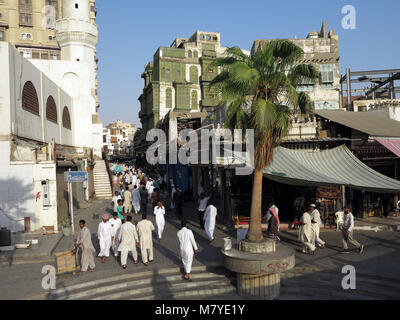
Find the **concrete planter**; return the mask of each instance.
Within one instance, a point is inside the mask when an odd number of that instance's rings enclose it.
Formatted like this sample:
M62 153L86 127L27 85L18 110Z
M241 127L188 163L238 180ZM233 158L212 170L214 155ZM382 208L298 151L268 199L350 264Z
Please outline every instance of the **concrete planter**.
M280 292L280 274L295 267L295 250L281 244L277 245L271 240L267 239L261 243L251 243L244 241L240 242L239 250L235 249L227 250L222 250L223 256L224 266L229 270L237 273L237 286L238 294L245 299L268 300L274 299L278 297Z
M72 228L70 227L62 227L63 235L67 237L72 235Z

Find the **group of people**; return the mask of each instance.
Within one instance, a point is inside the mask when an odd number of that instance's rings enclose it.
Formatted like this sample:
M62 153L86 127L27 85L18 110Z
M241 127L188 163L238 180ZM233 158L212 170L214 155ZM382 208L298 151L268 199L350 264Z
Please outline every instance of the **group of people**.
M163 203L167 203L165 176L162 180L160 175L145 174L143 170L130 167L124 172L118 173L120 181L124 182L114 194L112 202L114 212L112 217L105 213L98 227L97 235L100 247L100 251L98 255L103 263L108 260L111 250L115 257L121 256L121 264L123 269L127 268L128 255L131 254L135 264L139 263L138 247L140 249L142 261L146 266L154 260L153 239L152 234L155 230L158 240L162 241L165 224L165 216L167 211ZM177 234L181 257L185 272L184 279L190 281L190 274L194 254L199 251L192 231L188 229L187 224L182 213L182 207L184 200L183 194L179 187L175 186L172 180L168 182L171 187L171 199L170 208L175 208L176 214L182 218L181 227ZM76 240L75 249L82 248L81 272L92 271L96 270L94 260L95 250L91 238L91 233L83 219L79 224L81 229ZM211 243L214 239L215 218L218 211L208 197L206 201L207 205L205 212L205 231ZM152 204L156 227L147 218L147 206ZM137 215L142 212L142 220L135 225L131 213Z
M299 223L299 234L298 238L302 245L302 253L314 255L317 247L322 248L326 247L326 242L320 238L320 230L322 222L321 215L317 209L315 204L310 204L308 210L304 207L301 209L303 213L302 214ZM343 248L342 253L349 253L348 242L349 242L357 248L361 254L364 249L364 245L355 240L353 236L354 222L354 217L350 210L346 208L344 216L344 223L341 231ZM279 231L279 209L275 206L273 202L270 202L268 211L267 212L263 219L268 225L268 238L272 239L277 243L281 242L278 235Z

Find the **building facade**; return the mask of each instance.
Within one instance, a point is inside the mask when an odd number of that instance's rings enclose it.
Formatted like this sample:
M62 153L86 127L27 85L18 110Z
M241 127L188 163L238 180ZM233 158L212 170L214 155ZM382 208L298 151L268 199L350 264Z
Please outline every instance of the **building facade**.
M315 110L328 109L332 110L340 108L339 102L340 82L341 76L339 62L339 36L335 34L333 30L327 32L326 22L323 22L320 32L314 31L310 32L306 38L293 39L289 39L303 50L304 53L302 59L297 63L312 64L317 68L320 77L315 81L306 81L296 90L306 92L310 97L313 103ZM296 139L310 139L318 137L316 118L313 116L303 118L295 118L292 122L292 127L286 140ZM253 44L251 52L254 53L270 40L255 40Z
M214 32L197 31L189 38L176 38L173 42L170 47L159 47L154 55L153 60L146 65L145 70L142 76L145 82L143 92L139 98L141 105L141 109L139 114L144 132L146 132L150 129L156 127L157 123L165 117L170 111L188 113L204 111L212 114L219 103L214 91L210 87L210 83L218 73L217 68L211 65L214 59L224 55L227 48L221 45L221 38L220 33Z
M133 146L134 138L136 131L136 125L134 124L122 122L121 120L117 120L117 122L109 124L107 127L103 128L103 149L108 156L116 156L121 155L128 156L132 156L133 150Z
M91 20L89 0L63 0L63 17L56 22L56 34L61 54L60 60L28 59L23 57L13 44L0 40L0 117L3 121L0 127L0 209L0 224L14 231L35 230L45 227L52 227L56 232L62 219L68 216L68 210L66 194L67 189L64 180L64 171L88 171L91 178L94 161L102 158L102 125L96 112L95 85L95 51L97 40L97 27ZM76 184L73 189L74 204L87 200L93 191L93 183Z
M64 3L69 3L62 0L0 0L0 41L5 41L11 43L26 59L61 60L61 49L56 36L56 22L63 18L63 7ZM81 6L86 6L89 12L90 23L95 24L97 10L95 6L95 0L89 0L87 7L85 2L75 1L74 4L78 6L79 11ZM97 58L95 58L95 63L94 67L95 75L95 86L94 91L96 102L96 108L99 108L97 92L98 88L97 75Z

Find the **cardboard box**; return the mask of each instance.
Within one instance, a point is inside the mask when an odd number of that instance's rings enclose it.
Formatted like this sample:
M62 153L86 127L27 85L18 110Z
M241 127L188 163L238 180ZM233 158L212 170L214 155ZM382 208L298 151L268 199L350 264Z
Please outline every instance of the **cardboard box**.
M57 274L60 274L70 272L74 272L79 270L79 267L77 267L76 262L76 256L74 252L72 251L67 251L63 252L55 253L57 265Z

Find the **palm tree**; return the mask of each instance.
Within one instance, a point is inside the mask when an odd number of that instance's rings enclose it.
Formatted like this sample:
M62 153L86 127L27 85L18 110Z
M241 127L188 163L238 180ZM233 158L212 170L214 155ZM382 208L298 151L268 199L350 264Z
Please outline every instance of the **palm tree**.
M212 84L221 98L221 104L228 107L228 112L224 127L231 129L254 129L255 144L254 149L254 176L250 217L250 224L247 236L247 241L254 242L263 242L263 236L261 227L262 195L262 181L264 168L272 163L274 150L289 132L291 120L294 115L308 115L313 109L310 98L306 93L297 91L296 87L306 80L317 78L317 71L313 65L295 64L303 55L302 49L289 40L272 40L254 54L249 57L236 47L228 49L226 57L216 59L213 64L221 68L219 75L213 80Z

